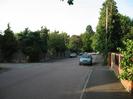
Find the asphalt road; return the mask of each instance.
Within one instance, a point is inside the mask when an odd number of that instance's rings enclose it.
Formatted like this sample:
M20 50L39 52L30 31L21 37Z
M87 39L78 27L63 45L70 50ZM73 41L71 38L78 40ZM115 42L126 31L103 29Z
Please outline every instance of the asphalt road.
M56 60L58 61L44 63L40 63L20 64L0 64L1 68L2 66L10 69L5 72L1 73L0 74L0 99L80 99L82 92L82 90L85 84L87 78L91 72L91 70L93 66L79 66L78 61L80 59L76 58L67 58L69 59ZM95 56L93 56L93 60L95 61L97 57Z

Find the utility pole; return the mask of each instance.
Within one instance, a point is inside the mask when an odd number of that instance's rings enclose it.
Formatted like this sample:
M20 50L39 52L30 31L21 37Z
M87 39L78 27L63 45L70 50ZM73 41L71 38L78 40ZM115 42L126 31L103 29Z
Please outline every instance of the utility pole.
M106 27L105 25L106 32L105 41L105 60L106 58L107 59L108 53L108 37L107 39L108 31L108 5L106 1L106 21L105 19L106 23ZM107 61L107 60L106 60L106 61Z
M108 32L108 6L106 2L106 36ZM106 37L106 39L107 39L107 38Z

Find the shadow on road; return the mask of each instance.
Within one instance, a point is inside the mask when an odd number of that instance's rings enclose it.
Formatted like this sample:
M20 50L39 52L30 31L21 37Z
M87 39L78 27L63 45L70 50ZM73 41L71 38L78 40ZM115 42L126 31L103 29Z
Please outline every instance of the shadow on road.
M10 70L10 68L6 68L0 67L0 75L2 73Z

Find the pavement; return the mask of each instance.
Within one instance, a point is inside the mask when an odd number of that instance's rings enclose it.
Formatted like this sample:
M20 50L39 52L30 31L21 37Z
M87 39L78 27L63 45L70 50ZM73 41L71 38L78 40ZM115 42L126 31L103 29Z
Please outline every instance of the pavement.
M99 63L92 68L92 72L91 73L86 81L87 82L86 86L82 91L83 94L81 99L133 99L133 95L128 93L120 82L120 81L116 76L113 70L112 71L109 67L105 66L102 66L101 62L97 62ZM99 60L98 58L97 60Z

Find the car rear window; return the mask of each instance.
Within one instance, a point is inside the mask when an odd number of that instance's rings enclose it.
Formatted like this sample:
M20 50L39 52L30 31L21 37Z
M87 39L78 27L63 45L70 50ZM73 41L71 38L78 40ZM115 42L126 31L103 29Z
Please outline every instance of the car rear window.
M89 55L83 55L80 57L85 58L91 58L91 56Z

